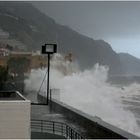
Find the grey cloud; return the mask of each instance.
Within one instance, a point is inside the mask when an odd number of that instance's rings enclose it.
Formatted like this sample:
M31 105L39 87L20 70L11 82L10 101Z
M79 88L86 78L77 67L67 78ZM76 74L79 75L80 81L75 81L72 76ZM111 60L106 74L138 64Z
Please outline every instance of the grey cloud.
M90 1L88 2L84 1L78 2L80 1L66 1L51 1L53 2L48 1L45 1L41 2L32 2L34 5L49 16L54 18L58 23L62 24L67 25L81 33L85 34L91 37L100 38L120 37L127 36L132 36L139 35L140 33L140 1L123 1L125 2L119 1L121 2L117 1L116 2L112 1L104 2L106 1Z

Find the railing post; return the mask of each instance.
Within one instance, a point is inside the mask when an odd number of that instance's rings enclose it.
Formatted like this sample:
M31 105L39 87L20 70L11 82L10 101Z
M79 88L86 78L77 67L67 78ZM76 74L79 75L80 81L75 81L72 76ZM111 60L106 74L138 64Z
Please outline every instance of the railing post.
M43 132L43 120L41 120L41 132Z
M53 135L55 133L54 122L53 123Z
M66 124L66 137L68 137L68 126Z
M63 137L63 123L61 123L61 131Z
M52 89L50 89L50 103L52 100Z
M71 130L71 140L72 138L72 128Z
M75 138L73 139L77 139L77 134L75 132Z
M68 126L68 133L70 139L70 128Z
M74 132L74 139L76 139L76 132Z

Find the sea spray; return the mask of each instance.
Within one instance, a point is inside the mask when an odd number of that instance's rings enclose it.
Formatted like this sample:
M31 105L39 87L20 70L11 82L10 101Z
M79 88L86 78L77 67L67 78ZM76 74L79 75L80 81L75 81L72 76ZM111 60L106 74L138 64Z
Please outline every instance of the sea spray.
M132 94L137 94L136 87L136 85L132 85L129 87L125 87L125 91L120 88L114 86L106 82L107 81L108 73L109 68L105 66L101 66L97 63L92 69L83 71L82 72L78 69L77 65L68 61L65 61L63 57L60 55L55 55L51 62L50 84L50 88L53 88L60 89L60 100L80 110L93 116L97 116L101 118L101 119L118 127L135 134L139 136L139 130L140 130L136 122L136 119L132 112L123 108L122 97L126 97L131 95ZM25 80L26 86L26 90L32 90L37 91L40 87L40 85L46 72L46 69L40 69L36 70L32 70L29 79ZM46 85L46 81L45 81L42 86L41 91L40 93L44 95L45 97ZM133 93L130 92L133 91ZM138 89L138 84L137 87Z

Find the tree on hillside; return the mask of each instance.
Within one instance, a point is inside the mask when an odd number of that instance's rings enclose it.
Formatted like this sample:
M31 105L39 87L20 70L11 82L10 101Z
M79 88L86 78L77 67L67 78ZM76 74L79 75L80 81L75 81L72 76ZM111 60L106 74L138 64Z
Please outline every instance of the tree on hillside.
M0 66L0 90L2 90L5 82L8 80L8 68L6 67Z
M9 49L7 50L13 51L13 46L12 46L8 44L6 45L6 49Z
M8 78L8 68L0 66L0 82L5 82Z
M8 63L9 70L10 72L15 74L22 75L29 70L30 64L30 59L29 59L25 57L12 57L8 60L7 64Z

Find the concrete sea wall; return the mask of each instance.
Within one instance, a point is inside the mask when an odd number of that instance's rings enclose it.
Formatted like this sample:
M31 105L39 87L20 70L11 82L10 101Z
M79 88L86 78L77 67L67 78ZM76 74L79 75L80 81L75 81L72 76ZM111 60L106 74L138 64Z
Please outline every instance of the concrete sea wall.
M85 138L100 139L102 138L107 139L136 139L140 138L136 136L123 130L112 125L106 122L105 122L101 119L100 118L91 116L83 112L68 105L64 103L54 99L52 99L49 103L49 104L51 111L52 111L63 114L67 119L68 121L69 119L72 123L77 125L84 129L85 131L85 132L81 134L85 136ZM44 97L39 95L38 98L40 102L45 102L46 99Z

